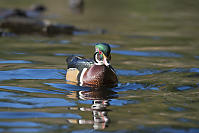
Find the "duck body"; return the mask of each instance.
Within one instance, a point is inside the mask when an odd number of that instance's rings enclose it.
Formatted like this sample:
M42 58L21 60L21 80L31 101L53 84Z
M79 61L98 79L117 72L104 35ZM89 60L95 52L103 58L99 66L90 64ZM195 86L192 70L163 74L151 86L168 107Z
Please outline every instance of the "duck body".
M97 87L97 88L104 87L113 87L117 86L118 80L116 74L114 70L111 66L107 66L104 64L96 64L94 60L83 58L85 57L77 56L69 56L66 61L68 65L66 76L66 80L70 82L73 82L79 84L80 86Z

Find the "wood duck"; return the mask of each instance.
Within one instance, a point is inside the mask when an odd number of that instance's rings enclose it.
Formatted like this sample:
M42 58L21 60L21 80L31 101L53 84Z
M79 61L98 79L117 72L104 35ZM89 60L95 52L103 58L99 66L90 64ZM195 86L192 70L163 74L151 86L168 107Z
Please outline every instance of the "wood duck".
M66 80L70 82L79 84L81 86L86 86L96 88L100 88L113 87L117 86L118 80L115 71L110 64L111 56L110 51L111 53L111 49L109 45L110 44L102 43L98 43L95 45L95 49L94 58L92 59L87 59L83 57L79 56L69 56L66 60L67 64L68 64L66 76Z

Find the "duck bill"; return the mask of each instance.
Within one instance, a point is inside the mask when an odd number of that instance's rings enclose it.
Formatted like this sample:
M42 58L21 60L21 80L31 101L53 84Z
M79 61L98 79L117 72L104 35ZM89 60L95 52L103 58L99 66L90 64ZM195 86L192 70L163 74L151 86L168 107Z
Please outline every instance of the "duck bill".
M107 57L105 57L107 56L103 54L103 63L107 66L111 65L110 64Z

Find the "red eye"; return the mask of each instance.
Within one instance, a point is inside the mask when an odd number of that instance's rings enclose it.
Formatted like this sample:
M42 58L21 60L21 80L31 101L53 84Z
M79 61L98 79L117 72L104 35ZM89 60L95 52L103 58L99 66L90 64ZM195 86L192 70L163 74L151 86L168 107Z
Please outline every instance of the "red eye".
M102 53L99 49L99 54L103 54Z

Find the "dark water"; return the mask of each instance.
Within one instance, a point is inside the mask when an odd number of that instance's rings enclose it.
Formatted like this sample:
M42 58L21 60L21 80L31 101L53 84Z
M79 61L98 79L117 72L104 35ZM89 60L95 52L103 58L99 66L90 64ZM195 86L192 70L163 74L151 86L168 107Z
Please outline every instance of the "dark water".
M12 8L16 7L25 8L31 5L39 2L45 4L48 9L45 15L47 19L56 22L71 24L83 29L87 29L92 32L86 33L77 33L72 36L60 36L48 37L37 35L25 35L6 37L0 37L0 132L8 133L19 132L39 132L70 132L75 133L94 132L98 133L105 132L128 133L132 132L139 133L199 133L199 95L198 91L199 87L199 45L198 32L199 24L198 9L199 2L192 0L169 0L165 1L161 0L150 1L144 0L108 0L99 0L85 1L85 8L83 14L73 14L68 8L68 2L64 0L52 1L54 0L42 0L28 1L14 0L10 1L4 0L0 0L0 6L6 8ZM70 55L80 55L88 57L93 57L94 44L97 42L106 42L111 44L112 50L112 65L116 70L119 77L119 82L118 87L101 90L93 90L89 88L68 84L65 80L66 67L65 58Z

